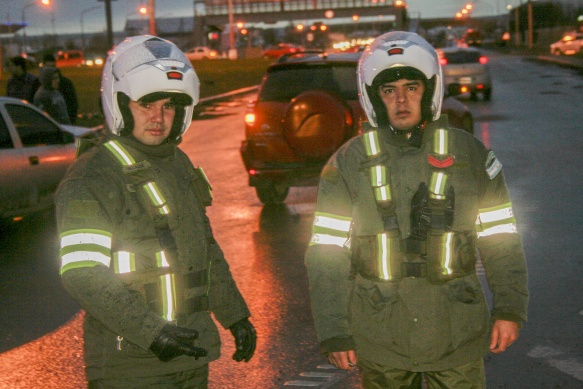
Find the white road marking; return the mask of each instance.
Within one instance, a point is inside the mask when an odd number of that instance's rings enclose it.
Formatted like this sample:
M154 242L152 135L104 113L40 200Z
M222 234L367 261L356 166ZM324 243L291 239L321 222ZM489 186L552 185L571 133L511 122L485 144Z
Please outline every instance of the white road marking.
M562 351L545 346L536 346L526 355L530 357L543 359L549 365L583 382L583 363L580 361L567 355Z

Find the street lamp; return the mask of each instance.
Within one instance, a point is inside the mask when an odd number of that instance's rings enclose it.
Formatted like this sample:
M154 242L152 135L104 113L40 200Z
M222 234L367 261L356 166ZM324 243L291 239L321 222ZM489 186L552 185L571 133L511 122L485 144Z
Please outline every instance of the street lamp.
M93 10L102 8L100 7L102 6L95 6L83 10L81 11L80 20L81 30L82 46L82 50L85 51L85 43L84 28L84 24L83 22L84 18L84 14Z

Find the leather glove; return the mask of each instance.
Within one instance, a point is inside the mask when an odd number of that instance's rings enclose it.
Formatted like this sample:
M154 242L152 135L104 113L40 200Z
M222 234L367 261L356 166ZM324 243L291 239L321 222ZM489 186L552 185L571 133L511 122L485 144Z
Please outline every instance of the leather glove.
M193 342L198 336L198 331L191 329L184 328L169 324L166 324L162 329L160 333L152 343L149 348L161 361L165 362L169 361L178 356L185 355L194 357L196 359L207 356L207 350L194 346Z
M236 351L233 356L233 359L238 362L245 360L247 363L252 357L256 347L256 332L254 327L248 319L249 318L244 318L233 324L229 328L235 339L236 347Z

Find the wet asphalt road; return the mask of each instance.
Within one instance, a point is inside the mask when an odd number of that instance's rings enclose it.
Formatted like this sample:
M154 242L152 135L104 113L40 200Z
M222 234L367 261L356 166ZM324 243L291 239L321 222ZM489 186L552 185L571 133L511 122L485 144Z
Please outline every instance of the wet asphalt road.
M582 131L583 77L579 71L523 61L518 57L494 55L490 62L495 76L492 102L472 101L463 96L459 99L471 109L475 120L475 135L491 146L503 163L529 265L531 298L529 323L522 329L520 339L505 354L485 357L489 388L583 388L583 289L583 258L579 248L583 231L583 209L581 159L583 147ZM214 188L215 201L209 212L215 234L229 261L235 278L250 307L259 336L257 353L249 364L237 364L229 358L234 351L230 334L223 331L223 357L211 365L211 388L277 388L286 387L361 388L357 375L326 368L325 360L319 355L310 313L303 256L309 237L315 202L315 188L292 189L284 207L263 207L249 186L237 149L243 137L243 117L247 96L217 106L194 122L182 145L195 164L203 166ZM0 244L0 388L85 388L82 369L81 312L60 287L57 271L55 228L48 213L1 231Z

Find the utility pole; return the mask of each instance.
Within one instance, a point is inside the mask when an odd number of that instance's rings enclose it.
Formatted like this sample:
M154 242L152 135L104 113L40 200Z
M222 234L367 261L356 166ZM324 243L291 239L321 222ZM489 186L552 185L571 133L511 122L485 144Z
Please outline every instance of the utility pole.
M108 45L107 49L108 51L112 49L114 44L112 26L111 4L111 0L105 0L106 21L107 23L107 43Z
M533 44L533 8L532 1L528 0L527 4L528 20L528 48L532 50Z
M150 10L149 17L149 31L150 35L156 36L156 29L155 8L155 0L149 0L149 6Z

